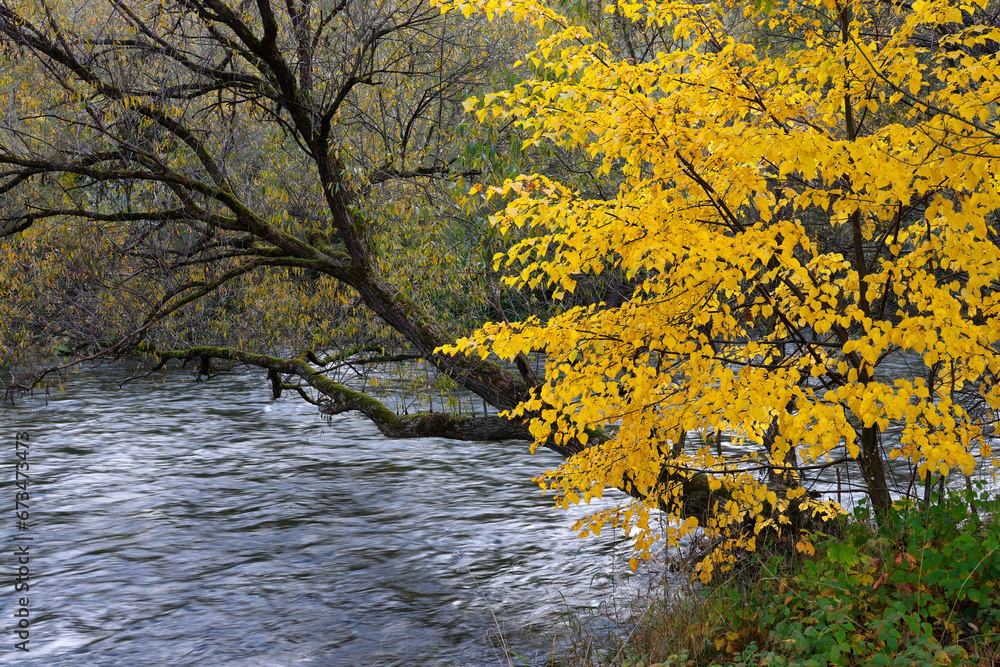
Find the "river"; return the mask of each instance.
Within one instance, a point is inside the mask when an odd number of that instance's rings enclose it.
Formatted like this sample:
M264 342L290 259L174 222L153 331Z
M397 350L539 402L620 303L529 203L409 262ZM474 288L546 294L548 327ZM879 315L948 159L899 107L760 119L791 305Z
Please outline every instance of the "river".
M113 363L74 374L46 397L39 392L0 413L4 543L30 544L30 652L14 650L14 551L4 548L0 561L4 630L0 639L0 665L99 665L542 666L566 627L567 613L597 624L610 601L628 599L637 579L621 574L629 549L607 531L599 538L578 539L570 528L586 509L556 510L531 479L560 461L547 450L530 456L526 443L462 443L438 439L388 440L365 418L350 413L322 420L314 407L292 396L273 402L264 375L244 371L195 383L193 370L172 369L118 386L133 368ZM15 434L29 433L30 515L26 532L17 529L14 513ZM830 471L816 487L834 498L838 484ZM894 485L905 488L906 466L896 464ZM848 475L843 480L846 492L858 483ZM904 375L913 371L902 365L892 371ZM617 492L609 491L606 503L616 502Z
M581 614L606 602L619 577L614 535L580 540L570 528L584 510L556 511L530 479L559 460L548 451L531 457L525 443L461 443L435 439L387 440L366 419L352 413L321 420L315 408L291 396L272 402L267 383L257 374L239 373L194 383L192 370L175 369L118 387L131 367L111 364L72 375L46 398L39 393L2 413L4 541L30 539L30 652L16 651L12 624L14 555L0 557L5 625L0 647L0 665L539 665L564 626L567 612ZM14 453L16 432L29 433L30 517L28 531L16 531L13 507ZM502 656L501 640L511 648L510 661Z

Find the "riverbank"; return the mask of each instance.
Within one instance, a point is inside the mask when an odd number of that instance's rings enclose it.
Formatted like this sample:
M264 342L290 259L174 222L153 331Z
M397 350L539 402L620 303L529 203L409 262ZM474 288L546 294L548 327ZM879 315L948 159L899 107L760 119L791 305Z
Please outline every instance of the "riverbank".
M790 541L785 547L747 556L735 572L704 587L684 584L661 585L631 599L612 632L596 633L577 628L562 655L554 656L553 664L562 667L705 667L717 665L822 667L826 665L973 665L987 667L1000 663L1000 497L981 486L968 492L952 490L926 504L897 503L878 528L863 505L828 534Z

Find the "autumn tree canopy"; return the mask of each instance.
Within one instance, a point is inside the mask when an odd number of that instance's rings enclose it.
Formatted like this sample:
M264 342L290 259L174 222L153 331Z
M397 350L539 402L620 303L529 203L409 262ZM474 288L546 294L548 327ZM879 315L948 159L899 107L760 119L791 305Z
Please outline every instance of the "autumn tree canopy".
M386 362L420 359L495 407L511 408L524 396L526 380L498 366L435 353L481 309L488 293L468 206L457 195L499 162L483 160L484 139L511 138L501 132L486 138L463 116L462 100L502 71L507 54L526 34L502 24L445 15L421 1L291 0L282 3L211 0L138 1L0 0L0 233L5 258L0 272L0 364L18 363L35 351L56 350L66 360L154 352L160 360L193 360L207 373L214 358L267 368L275 394L292 389L330 413L359 409L385 432L402 437L434 434L460 438L525 437L524 425L493 416L401 415L345 380ZM30 387L38 373L15 383Z
M714 538L751 550L760 531L787 523L789 510L834 514L834 504L808 497L808 486L824 468L857 465L876 510L891 504L887 462L910 462L915 478L895 492L915 494L914 481L998 464L989 445L1000 400L1000 244L1000 75L998 5L990 0L746 2L616 2L605 13L669 35L669 46L637 58L595 37L586 26L536 0L458 0L443 9L532 21L549 34L521 64L533 77L510 89L467 102L481 118L514 121L527 133L526 143L553 143L599 160L604 173L621 178L617 191L602 199L564 184L551 174L524 175L488 193L509 203L493 220L500 228L531 232L495 260L512 285L570 295L586 277L619 270L635 282L627 302L570 308L551 318L492 324L447 349L475 357L544 351L547 361L543 383L512 412L527 418L536 443L591 440L592 445L543 478L564 504L588 501L609 486L637 489L640 499L596 515L580 526L584 533L614 522L636 532L640 553L655 539L649 513L655 507L668 509L667 534L672 543L700 523L685 510L684 480L705 479L716 491L715 516L700 525ZM893 359L910 361L914 374L886 371ZM726 452L711 444L712 437L733 440ZM719 565L710 560L702 565L705 578ZM611 437L592 440L599 427Z
M4 256L0 280L0 350L6 364L53 342L71 359L153 351L162 360L233 361L267 368L274 394L293 390L331 412L360 410L389 435L527 439L572 456L543 480L564 504L585 501L614 485L637 499L587 521L584 533L614 521L636 532L640 555L652 544L651 510L666 509L671 542L699 525L720 541L751 549L760 530L781 528L789 514L838 511L808 495L809 483L826 468L856 465L876 509L890 504L889 461L909 461L916 481L994 460L989 444L1000 392L997 382L998 43L996 2L617 2L597 14L588 3L564 3L564 14L535 0L460 0L433 7L418 1L289 0L283 3L212 0L0 0L0 227ZM510 416L401 415L342 378L341 370L416 357ZM567 305L507 319L500 286L483 283L491 268L478 265L500 232L514 245L494 263L526 300L555 299ZM501 155L527 152L546 158L503 185L479 190ZM503 63L510 49L533 34L538 42L517 67ZM500 320L449 346L456 333L483 315ZM914 375L887 374L886 364L903 357L920 368ZM526 360L544 353L545 373L537 377ZM495 231L473 226L492 209ZM490 355L513 361L519 372L504 370Z

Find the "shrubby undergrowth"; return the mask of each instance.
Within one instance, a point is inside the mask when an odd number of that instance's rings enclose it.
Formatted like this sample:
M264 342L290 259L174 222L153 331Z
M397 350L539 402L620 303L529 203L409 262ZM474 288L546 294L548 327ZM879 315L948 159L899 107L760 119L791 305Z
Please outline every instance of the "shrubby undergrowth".
M992 496L981 483L975 489L948 492L925 503L896 502L877 525L864 504L827 531L801 540L795 549L774 549L755 554L727 579L681 592L664 589L635 604L638 614L619 624L615 635L600 639L577 632L566 654L553 661L562 665L617 665L632 667L699 667L711 665L823 667L827 665L993 665L1000 662L1000 496Z

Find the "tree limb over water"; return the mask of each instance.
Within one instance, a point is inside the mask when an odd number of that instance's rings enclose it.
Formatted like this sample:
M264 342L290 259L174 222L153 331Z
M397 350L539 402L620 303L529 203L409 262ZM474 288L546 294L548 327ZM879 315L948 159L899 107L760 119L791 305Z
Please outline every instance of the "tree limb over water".
M268 371L275 398L285 389L297 391L308 401L317 405L322 413L332 415L348 412L359 412L369 419L385 436L393 438L410 438L433 437L470 441L511 440L532 440L526 425L495 415L474 417L438 412L428 412L400 415L374 396L331 379L313 365L305 353L295 358L285 358L244 352L227 348L199 347L186 350L159 353L160 361L154 370L161 368L170 360L199 362L201 375L208 375L211 360L216 359L259 367ZM318 397L311 397L304 393L300 385L288 383L292 377L299 379L317 392Z
M50 340L68 357L115 357L151 349L196 349L236 361L238 347L261 352L315 343L313 330L324 327L345 346L371 341L371 331L431 363L441 373L500 411L515 406L528 391L524 379L498 365L434 352L454 338L448 322L406 282L410 255L384 250L406 236L411 220L391 214L403 202L421 214L433 209L443 189L482 172L462 165L468 134L456 134L465 93L485 81L506 50L483 22L456 21L420 0L391 3L329 1L246 4L219 0L176 0L164 3L105 0L74 13L45 1L29 4L0 1L2 60L10 78L9 112L0 123L0 237L12 239L11 303L4 304L0 325L12 349ZM378 400L316 374L306 360L259 355L241 361L297 376L324 394L327 410L357 409L386 433L398 436L441 433L462 439L524 437L524 427L496 418L394 416ZM294 323L274 341L260 319ZM341 335L338 322L358 320L363 331ZM19 385L24 389L42 380L51 365Z

